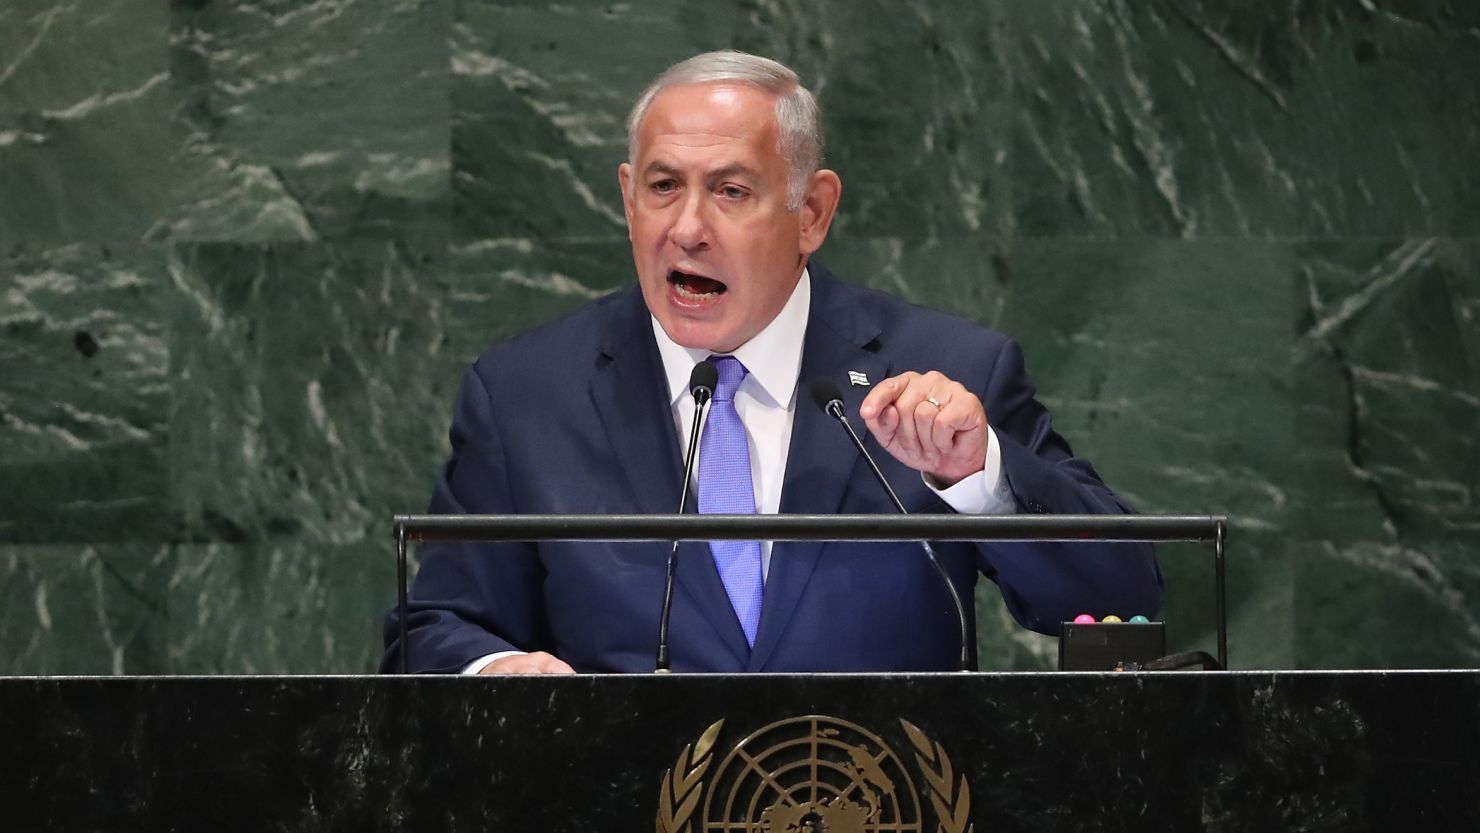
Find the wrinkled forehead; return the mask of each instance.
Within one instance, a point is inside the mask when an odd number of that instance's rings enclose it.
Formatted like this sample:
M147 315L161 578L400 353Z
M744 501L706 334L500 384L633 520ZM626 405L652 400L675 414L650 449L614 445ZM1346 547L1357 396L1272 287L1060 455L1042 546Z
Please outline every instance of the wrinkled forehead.
M763 140L766 145L777 149L776 95L744 82L720 81L667 87L655 96L637 126L636 137L639 156L654 142L700 145L739 140Z

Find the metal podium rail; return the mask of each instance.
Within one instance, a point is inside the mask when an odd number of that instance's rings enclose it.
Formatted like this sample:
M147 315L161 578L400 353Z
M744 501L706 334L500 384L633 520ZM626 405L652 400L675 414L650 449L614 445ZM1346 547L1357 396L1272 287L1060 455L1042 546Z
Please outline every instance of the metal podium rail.
M806 515L794 514L718 515L672 514L634 515L521 515L396 515L392 523L397 552L400 673L407 673L409 648L407 636L407 551L409 542L662 541L755 540L784 541L875 541L1130 542L1144 543L1209 542L1214 544L1217 659L1227 669L1226 576L1226 541L1228 520L1226 515L1024 515L993 516L947 515Z

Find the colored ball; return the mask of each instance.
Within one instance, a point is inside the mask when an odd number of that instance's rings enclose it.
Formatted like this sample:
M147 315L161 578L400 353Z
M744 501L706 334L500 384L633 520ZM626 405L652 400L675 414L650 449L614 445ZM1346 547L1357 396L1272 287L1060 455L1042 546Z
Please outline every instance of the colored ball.
M1101 619L1102 623L1121 623L1124 621L1119 617L1113 614L1105 616L1102 620Z
M1091 624L1096 622L1095 618L1088 614L1080 614L1073 619L1074 624Z
M1137 615L1132 617L1129 621L1130 623L1143 624L1149 623L1149 619L1142 615Z

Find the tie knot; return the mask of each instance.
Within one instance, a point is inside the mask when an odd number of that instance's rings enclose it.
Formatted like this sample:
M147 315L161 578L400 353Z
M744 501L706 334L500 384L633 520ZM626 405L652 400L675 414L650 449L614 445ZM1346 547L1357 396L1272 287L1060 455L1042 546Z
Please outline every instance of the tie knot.
M711 360L715 365L718 372L718 381L714 395L714 399L718 401L729 401L733 400L735 393L748 371L740 361L732 356L712 356Z

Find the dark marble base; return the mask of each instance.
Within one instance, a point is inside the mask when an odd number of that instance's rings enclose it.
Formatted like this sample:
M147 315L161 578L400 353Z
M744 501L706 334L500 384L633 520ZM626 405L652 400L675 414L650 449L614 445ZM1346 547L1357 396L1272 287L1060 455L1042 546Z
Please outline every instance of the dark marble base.
M722 760L743 737L773 722L809 714L827 715L865 728L897 755L879 759L895 796L918 792L927 832L936 829L927 763L900 721L915 725L953 771L947 804L967 814L977 833L1025 830L1476 830L1480 814L1480 672L1073 674L861 676L649 676L487 679L453 677L0 679L0 733L9 757L0 785L9 830L357 830L600 831L652 830L667 773L714 722L724 718L696 790L721 782L745 762ZM962 777L970 790L969 809L959 801ZM769 764L756 741L747 752Z

